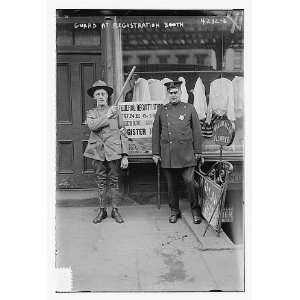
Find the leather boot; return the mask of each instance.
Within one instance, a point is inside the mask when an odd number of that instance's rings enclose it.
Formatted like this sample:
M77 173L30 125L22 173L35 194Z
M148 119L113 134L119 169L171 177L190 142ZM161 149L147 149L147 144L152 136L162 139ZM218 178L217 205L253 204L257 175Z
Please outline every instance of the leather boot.
M180 219L181 217L181 212L171 212L171 216L169 218L169 222L172 223L176 223L179 217Z
M123 223L124 221L119 212L117 208L113 208L111 213L111 217L114 218L117 223Z
M192 215L193 223L196 224L200 224L202 220L201 216L201 212L200 208L196 208L192 209Z
M200 224L202 220L201 217L202 216L194 215L192 216L193 220L193 223L196 224Z
M103 219L107 218L107 212L105 208L100 208L97 216L93 219L93 223L95 224L100 223Z

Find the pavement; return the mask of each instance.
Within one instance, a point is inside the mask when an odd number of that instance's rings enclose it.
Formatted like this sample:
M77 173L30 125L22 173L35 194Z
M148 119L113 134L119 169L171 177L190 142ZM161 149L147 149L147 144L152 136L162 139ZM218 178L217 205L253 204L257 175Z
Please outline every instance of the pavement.
M244 291L244 254L242 245L234 245L227 236L222 232L219 238L210 228L203 238L205 223L193 224L188 206L182 207L183 217L175 224L168 223L169 209L168 205L162 205L160 209L153 205L128 205L118 208L126 222L122 224L116 223L110 216L99 224L95 225L91 221L97 213L97 207L56 207L56 268L70 268L72 272L72 292L87 291L95 292L162 291Z

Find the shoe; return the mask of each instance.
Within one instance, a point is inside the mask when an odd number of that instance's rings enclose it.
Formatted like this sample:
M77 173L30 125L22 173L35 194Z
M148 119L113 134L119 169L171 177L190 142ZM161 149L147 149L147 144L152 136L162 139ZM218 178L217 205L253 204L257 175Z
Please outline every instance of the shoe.
M107 212L105 208L100 208L98 215L93 219L93 223L95 224L100 223L103 219L107 218Z
M177 212L179 213L172 213L170 217L169 218L169 222L172 223L176 223L179 217L180 219L181 217L181 212Z
M119 212L117 208L113 208L111 213L111 217L114 218L117 223L123 223L124 221Z
M193 223L196 224L200 224L202 220L201 217L202 216L194 215L193 216Z

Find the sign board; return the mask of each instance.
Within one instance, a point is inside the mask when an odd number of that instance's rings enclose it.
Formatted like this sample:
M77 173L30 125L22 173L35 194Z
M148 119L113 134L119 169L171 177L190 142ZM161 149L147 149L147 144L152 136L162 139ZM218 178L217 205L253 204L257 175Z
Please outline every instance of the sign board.
M213 132L212 134L214 143L221 146L229 146L233 141L235 132L233 123L229 120L224 118L221 119L214 122Z
M156 112L159 106L163 105L162 102L150 101L148 102L122 102L118 104L119 110L122 116L129 140L129 154L152 154L152 128Z
M218 231L222 216L221 215L221 204L220 200L222 196L223 192L223 189L211 180L209 179L205 176L201 174L200 175L200 185L202 189L202 196L200 201L202 202L202 215L206 220L208 223L210 220L210 225L212 226L214 230ZM219 202L219 204L216 210L215 209L218 203ZM212 214L213 216L212 220L211 218ZM200 205L201 207L201 202Z

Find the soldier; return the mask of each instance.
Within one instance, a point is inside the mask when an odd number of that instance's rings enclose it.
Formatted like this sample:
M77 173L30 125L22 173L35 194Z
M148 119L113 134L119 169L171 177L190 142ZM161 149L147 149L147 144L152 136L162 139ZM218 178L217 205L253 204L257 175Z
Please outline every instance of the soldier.
M157 112L155 118L152 131L152 153L155 164L161 161L161 166L167 179L168 191L169 205L171 209L171 214L169 220L170 223L176 223L177 219L181 217L178 194L175 189L178 185L179 176L182 177L187 188L188 198L190 202L194 224L199 224L201 221L201 211L197 200L194 181L194 170L197 160L201 158L202 164L204 161L201 152L201 132L200 123L195 108L191 104L181 102L181 81L173 81L165 83L169 103L160 107Z
M128 141L123 124L122 118L118 111L117 107L111 104L111 96L113 92L112 88L108 86L105 82L99 80L94 83L92 87L87 90L88 95L97 101L97 107L87 111L87 125L91 131L87 146L84 153L84 156L92 159L92 164L95 170L97 180L99 204L100 206L99 212L92 222L96 224L100 222L107 217L105 198L105 192L107 188L107 181L111 190L112 208L111 216L117 223L123 223L124 221L117 208L120 197L119 192L119 181L120 167L125 170L128 166Z

